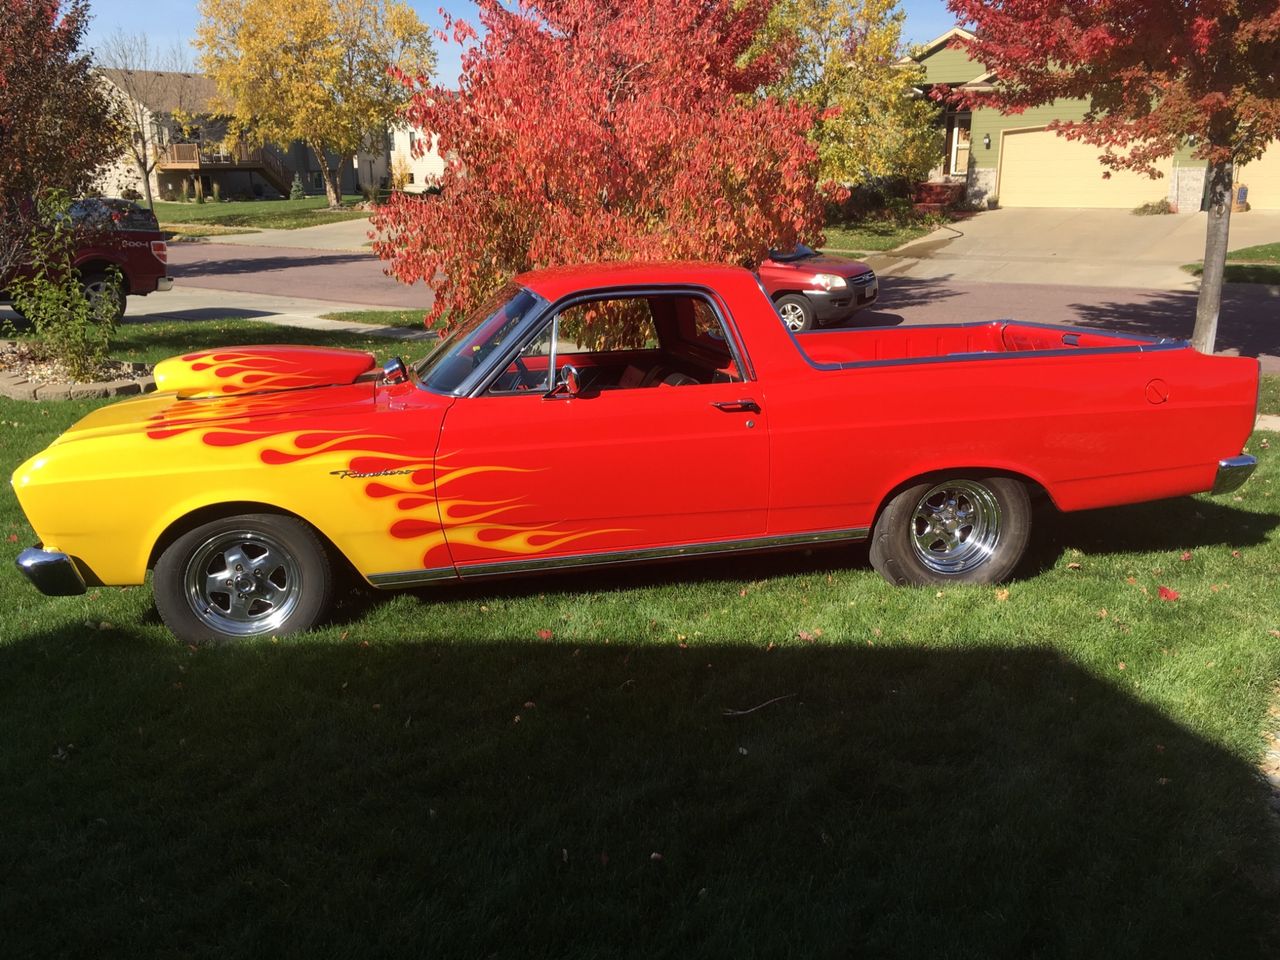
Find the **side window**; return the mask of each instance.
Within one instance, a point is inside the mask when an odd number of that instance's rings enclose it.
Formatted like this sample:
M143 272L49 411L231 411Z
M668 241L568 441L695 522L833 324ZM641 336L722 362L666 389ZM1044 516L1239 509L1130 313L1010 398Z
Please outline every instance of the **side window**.
M553 345L557 324L554 320L549 322L524 346L516 357L498 377L489 389L489 393L503 393L546 392L549 388Z
M495 394L544 393L555 383L558 372L569 364L577 368L584 393L731 382L744 380L717 311L708 300L697 294L671 292L631 296L605 297L574 303L562 309L521 350L494 381L488 391Z

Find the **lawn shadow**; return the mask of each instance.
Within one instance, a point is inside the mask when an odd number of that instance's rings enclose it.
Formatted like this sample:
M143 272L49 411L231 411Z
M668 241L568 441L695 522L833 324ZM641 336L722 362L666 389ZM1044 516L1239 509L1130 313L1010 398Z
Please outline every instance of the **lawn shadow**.
M1265 957L1278 842L1262 785L1247 763L1049 649L744 648L728 636L687 645L458 644L427 629L399 644L287 642L196 651L109 633L86 640L61 631L0 646L0 797L7 814L0 850L7 886L0 908L10 956L818 957Z

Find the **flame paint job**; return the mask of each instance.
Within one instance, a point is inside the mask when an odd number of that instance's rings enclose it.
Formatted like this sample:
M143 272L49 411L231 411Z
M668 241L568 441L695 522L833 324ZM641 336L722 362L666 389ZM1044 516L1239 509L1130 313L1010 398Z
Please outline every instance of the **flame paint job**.
M1066 511L1210 490L1219 458L1238 455L1253 425L1257 363L1121 337L1114 348L1063 349L1061 334L1008 324L843 331L791 336L748 272L720 266L630 264L556 270L527 275L520 280L551 302L584 290L672 286L704 290L721 311L749 372L745 382L707 382L674 388L620 389L569 399L545 399L537 394L467 397L436 395L411 383L375 384L368 353L289 347L238 348L189 354L159 365L168 391L99 408L18 469L14 489L44 546L74 556L93 583L142 583L154 550L172 526L207 508L281 509L311 522L366 578L429 570L448 576L510 559L603 555L641 548L870 528L884 499L910 479L940 470L1001 470L1030 478ZM1149 404L1145 386L1157 377L1169 386L1166 403Z

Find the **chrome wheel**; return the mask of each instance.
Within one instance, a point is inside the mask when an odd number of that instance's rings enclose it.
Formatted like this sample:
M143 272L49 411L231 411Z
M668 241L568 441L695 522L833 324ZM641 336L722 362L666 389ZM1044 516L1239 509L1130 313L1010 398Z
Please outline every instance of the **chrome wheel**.
M915 556L927 569L939 574L962 574L986 562L1001 542L1001 512L999 502L994 492L980 483L966 480L952 480L929 489L919 500L912 513L910 522L911 542Z
M203 625L222 634L246 637L275 632L286 622L297 606L303 592L300 562L281 542L261 531L231 530L208 538L194 551L184 573L184 593L192 611Z
M792 302L784 302L778 306L778 311L786 327L793 332L800 332L806 329L806 319L803 309L799 304Z

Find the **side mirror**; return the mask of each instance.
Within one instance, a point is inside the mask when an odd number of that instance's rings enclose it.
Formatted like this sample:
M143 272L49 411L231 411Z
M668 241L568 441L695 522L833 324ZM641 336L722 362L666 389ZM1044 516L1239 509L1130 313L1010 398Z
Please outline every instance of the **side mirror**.
M565 396L571 398L579 396L581 388L581 376L579 370L571 364L565 364L558 372L556 386L545 396L550 397Z

